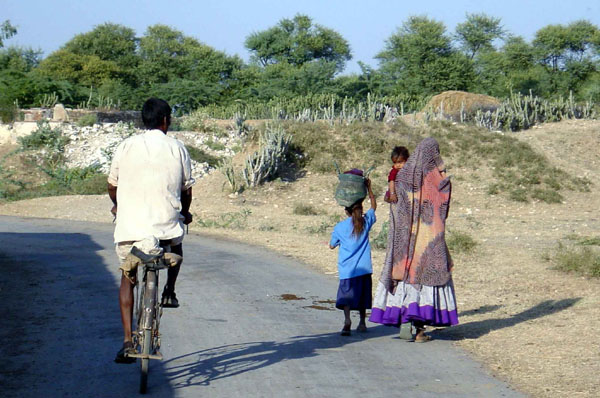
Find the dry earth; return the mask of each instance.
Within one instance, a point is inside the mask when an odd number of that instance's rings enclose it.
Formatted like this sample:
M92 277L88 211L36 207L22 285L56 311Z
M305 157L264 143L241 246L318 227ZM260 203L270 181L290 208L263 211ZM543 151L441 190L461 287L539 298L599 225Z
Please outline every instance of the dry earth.
M600 229L600 185L595 178L600 167L600 121L577 121L547 124L516 135L547 156L551 162L576 176L587 176L593 183L589 193L565 192L563 204L519 203L486 194L486 176L484 171L469 171L455 167L448 171L455 176L452 206L448 223L449 230L469 233L479 243L472 254L455 256L454 276L461 324L456 327L432 332L435 338L453 340L486 364L492 373L507 380L520 390L537 397L573 396L578 397L594 397L600 389L600 344L597 337L600 326L600 280L554 271L542 255L555 249L559 240L570 234L597 236ZM200 180L194 190L195 199L192 208L195 218L192 231L238 240L266 247L300 259L327 274L336 274L336 252L328 249L326 244L331 227L342 215L332 196L336 180L334 175L306 175L294 182L275 181L258 190L250 190L234 197L224 190L225 180L218 172ZM108 196L68 196L0 204L0 214L111 222ZM299 204L311 204L318 215L296 215L293 208ZM373 253L376 281L383 262L384 252L377 250ZM372 238L388 215L386 206L380 202L379 221ZM388 169L382 166L380 176Z

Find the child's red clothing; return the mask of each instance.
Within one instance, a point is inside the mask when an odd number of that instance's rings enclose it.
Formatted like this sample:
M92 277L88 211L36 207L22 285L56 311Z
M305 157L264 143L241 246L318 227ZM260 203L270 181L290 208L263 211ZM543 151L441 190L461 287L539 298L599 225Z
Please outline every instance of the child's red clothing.
M398 173L400 169L392 168L388 176L388 182L393 181L395 181L397 173ZM385 194L385 199L386 201L389 199L390 195L389 189Z
M388 176L388 182L393 181L395 181L397 173L398 173L400 169L392 168Z

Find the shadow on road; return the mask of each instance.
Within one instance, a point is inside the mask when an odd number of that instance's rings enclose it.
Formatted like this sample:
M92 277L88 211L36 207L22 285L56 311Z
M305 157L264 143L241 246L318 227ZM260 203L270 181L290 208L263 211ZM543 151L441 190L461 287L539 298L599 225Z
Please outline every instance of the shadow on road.
M474 309L463 311L462 310L459 314L459 319L465 316L480 315L485 313L492 312L502 307L501 305L484 305Z
M89 235L81 233L22 233L0 232L0 298L3 310L3 320L0 324L0 383L3 397L60 397L77 395L83 397L130 397L138 392L139 366L114 364L113 359L122 341L116 278L116 255L111 255L112 248L111 235L103 234L100 245ZM160 397L172 397L173 393L160 362L154 361L151 365L149 395L160 393ZM38 230L52 231L52 226L42 225ZM37 230L35 225L27 226L27 230ZM3 224L4 231L10 228Z
M362 334L353 333L352 337L343 337L336 333L329 333L306 336L297 336L285 341L278 342L274 341L252 342L237 344L232 344L195 352L171 359L164 362L166 375L176 389L199 385L208 385L215 380L222 379L270 366L283 361L319 356L319 350L338 348L350 344L359 343L367 339L385 336L397 333L398 328L383 326L370 327L368 333ZM194 361L183 365L168 365L175 364L183 360Z
M398 328L386 326L377 326L369 329L369 333L362 335L353 334L350 338L342 337L337 333L330 333L307 336L297 336L285 341L266 341L227 345L198 351L164 361L166 376L175 388L183 388L191 386L208 385L215 380L227 378L269 366L284 361L318 356L320 350L342 347L349 344L357 343L369 338L380 337L397 333ZM466 323L454 327L434 330L435 338L442 340L457 340L478 338L492 331L513 326L522 322L550 315L568 308L577 303L581 298L558 300L547 300L527 310L508 318L498 318ZM485 306L472 313L482 313L494 311L500 306ZM179 365L182 361L187 363Z
M465 323L449 328L435 330L433 333L437 339L448 340L476 339L492 331L510 327L523 322L547 316L564 310L576 304L582 298L571 298L559 300L547 300L540 303L531 308L507 318L497 318Z

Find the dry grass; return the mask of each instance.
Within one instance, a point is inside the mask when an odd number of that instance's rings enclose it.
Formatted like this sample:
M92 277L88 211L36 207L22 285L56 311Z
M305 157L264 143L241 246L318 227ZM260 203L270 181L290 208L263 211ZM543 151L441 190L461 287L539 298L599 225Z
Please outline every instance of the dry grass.
M490 96L459 91L447 91L433 96L423 110L425 111L429 110L437 114L441 112L447 117L451 117L455 120L460 120L460 115L461 109L465 115L474 115L479 110L485 111L490 110L494 110L500 106L500 101L495 98Z
M533 199L526 203L515 202L503 195L487 194L489 183L495 172L483 162L476 167L461 167L459 148L443 154L454 178L453 201L448 222L449 231L459 231L473 238L477 244L470 252L454 253L454 276L461 324L455 327L433 331L435 338L451 340L483 362L493 374L507 380L519 389L535 397L577 396L593 398L600 389L600 343L597 338L600 327L600 280L556 271L543 258L543 254L555 248L558 241L570 235L597 237L599 228L600 184L591 184L589 192L563 191L563 204L552 204ZM221 190L225 178L218 172L200 181L194 192L202 192L193 203L192 210L197 220L203 220L205 227L195 222L192 230L260 245L295 257L328 274L336 274L336 251L329 250L326 245L332 225L343 217L343 210L336 205L332 195L337 179L332 173L322 174L309 172L292 183L273 181L256 190L248 190L237 196ZM574 176L593 180L600 168L597 153L588 149L600 147L600 122L578 121L548 125L514 135L546 156L552 167L559 167ZM110 201L106 196L47 198L0 205L0 213L90 220L110 222ZM378 277L384 257L384 250L373 250L374 282ZM387 219L387 207L381 201L373 238ZM299 204L309 207L318 215L293 214ZM376 171L383 188L388 165L383 163ZM222 226L229 222L235 227Z

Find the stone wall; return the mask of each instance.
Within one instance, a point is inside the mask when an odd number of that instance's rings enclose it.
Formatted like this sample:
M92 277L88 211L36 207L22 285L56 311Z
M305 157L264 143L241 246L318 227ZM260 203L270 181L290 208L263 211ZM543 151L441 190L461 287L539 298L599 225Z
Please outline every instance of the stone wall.
M133 123L136 127L141 127L141 111L92 110L65 108L62 104L58 104L53 108L39 108L23 109L19 110L19 121L24 122L35 122L45 120L60 122L76 122L84 116L91 114L96 114L99 123L115 123L120 122Z

